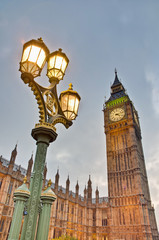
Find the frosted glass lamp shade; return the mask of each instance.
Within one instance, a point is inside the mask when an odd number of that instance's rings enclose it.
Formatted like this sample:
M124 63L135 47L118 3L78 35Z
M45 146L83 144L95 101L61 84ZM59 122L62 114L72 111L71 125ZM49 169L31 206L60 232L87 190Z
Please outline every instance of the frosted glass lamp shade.
M23 73L30 73L34 78L38 76L40 76L40 74L46 62L49 51L48 49L41 38L37 39L39 40L34 40L34 39L24 44L23 49L22 56L20 64L20 71Z
M48 59L47 76L49 77L50 81L51 82L56 79L59 81L63 79L67 66L69 62L69 60L65 54L65 53L62 52L62 49L58 49L60 50L54 52L50 54Z
M69 84L69 89L65 91L61 92L60 97L60 102L61 108L66 118L70 120L75 120L76 116L77 117L79 105L80 99L81 99L78 93L72 89L72 84Z

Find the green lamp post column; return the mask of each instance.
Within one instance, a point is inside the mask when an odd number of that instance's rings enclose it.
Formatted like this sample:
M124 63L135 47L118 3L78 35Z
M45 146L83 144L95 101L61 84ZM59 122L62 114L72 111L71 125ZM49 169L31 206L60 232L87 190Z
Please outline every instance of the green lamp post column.
M32 131L32 135L35 140L37 140L37 148L34 166L33 173L34 173L31 185L31 190L30 188L31 193L29 201L27 211L28 209L28 214L26 217L24 228L23 230L21 239L30 240L34 239L37 221L38 213L38 209L40 201L40 197L42 189L42 185L43 181L42 182L43 177L43 173L44 169L47 150L47 146L48 147L50 142L52 142L56 139L57 135L57 133L53 131L53 129L40 126L35 128Z
M48 183L48 187L41 195L42 205L42 209L41 211L39 220L38 225L36 240L47 240L48 238L49 227L50 221L51 207L52 203L56 200L56 196L52 190L51 187L51 181L50 179Z
M17 189L15 190L14 195L15 207L13 216L10 230L8 240L15 240L19 239L19 236L21 225L23 215L25 204L30 195L30 191L28 189L26 185L27 178L25 176L23 184Z

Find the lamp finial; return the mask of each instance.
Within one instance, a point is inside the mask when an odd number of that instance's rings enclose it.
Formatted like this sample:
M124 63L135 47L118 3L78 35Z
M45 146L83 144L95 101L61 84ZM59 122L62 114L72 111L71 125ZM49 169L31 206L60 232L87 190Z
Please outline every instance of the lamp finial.
M69 90L73 90L73 84L71 82L69 85Z
M43 42L43 40L41 36L39 39L38 37L38 40Z

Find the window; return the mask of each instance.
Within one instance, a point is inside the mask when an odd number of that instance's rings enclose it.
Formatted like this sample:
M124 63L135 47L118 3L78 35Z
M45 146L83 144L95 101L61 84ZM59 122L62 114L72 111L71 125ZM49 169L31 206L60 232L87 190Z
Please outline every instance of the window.
M106 219L102 219L102 226L107 226L107 217Z
M102 226L107 226L107 213L108 212L104 211L102 213Z
M72 214L74 214L74 207L72 207Z
M13 182L10 182L10 184L8 190L8 194L11 194L13 186Z
M56 210L58 209L58 201L57 199Z
M0 232L4 231L3 230L4 224L4 220L3 217L0 221Z
M10 195L8 193L5 204L8 205L9 205L10 197Z
M54 228L53 238L57 237L56 236L56 228Z
M56 209L56 219L58 215L58 200L57 198Z
M122 224L121 221L121 210L119 208L119 214L120 226Z
M80 224L82 224L83 212L82 208L81 210L81 213Z
M123 223L125 226L125 220L124 211L123 214Z
M1 188L3 179L1 177L0 180L0 190Z
M63 211L64 207L64 203L62 201L61 206L61 211Z
M8 230L8 234L6 240L8 240L10 230L11 226L11 222L10 222Z
M96 212L94 210L93 215L93 226L96 226Z
M11 193L12 193L13 186L13 182L10 182L8 190L8 192L5 204L8 205L9 205Z

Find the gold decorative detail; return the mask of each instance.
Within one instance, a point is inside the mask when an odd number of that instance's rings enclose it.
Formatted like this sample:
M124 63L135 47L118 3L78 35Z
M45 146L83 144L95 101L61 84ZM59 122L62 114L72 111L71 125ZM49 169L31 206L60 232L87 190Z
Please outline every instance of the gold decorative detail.
M24 185L27 181L27 176L25 176L23 180Z
M54 116L57 114L58 108L57 102L52 92L48 90L49 91L47 91L43 93L43 97L45 102L46 108L47 110L49 115Z
M52 183L51 179L49 179L47 186L48 187L50 187Z
M56 195L52 193L42 193L41 196L48 196L56 198Z
M44 191L47 189L47 185L46 185L43 190Z
M56 133L56 128L52 125L54 124L43 122L35 124L35 128L42 127L48 128L54 130Z
M16 193L25 193L29 195L30 195L30 192L26 190L17 189L13 192Z
M28 85L29 85L30 88L31 86L31 90L32 90L36 100L37 100L37 102L39 110L39 118L40 118L39 122L44 122L45 120L45 112L43 104L43 99L42 101L41 94L40 95L39 91L36 86L34 82L30 81Z
M53 123L54 127L57 123L62 123L67 129L68 127L67 126L67 122L64 118L60 117L59 117L53 121Z

